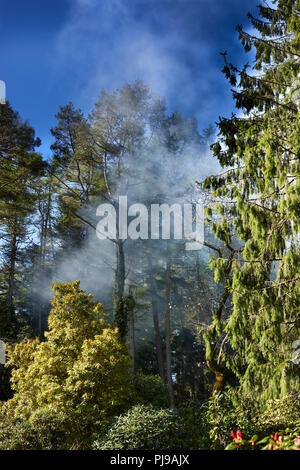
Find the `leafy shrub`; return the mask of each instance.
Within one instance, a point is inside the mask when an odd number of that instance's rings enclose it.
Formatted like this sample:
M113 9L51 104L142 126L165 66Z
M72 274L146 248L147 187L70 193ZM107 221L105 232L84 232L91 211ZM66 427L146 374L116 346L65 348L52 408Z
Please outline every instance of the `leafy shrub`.
M237 435L231 430L233 441L227 445L226 450L236 450L234 449L244 450L249 448L263 450L289 450L300 449L300 420L299 422L300 411L299 394L291 394L279 399L270 400L261 408L260 412L255 414L252 418L252 430L255 434L249 439L248 437L244 439L241 431L238 431ZM241 426L240 429L248 429Z
M10 348L8 366L13 367L11 383L16 392L13 398L2 404L0 412L13 426L7 426L5 441L14 440L22 442L28 438L30 444L38 448L43 439L44 428L46 446L54 446L49 428L64 429L66 437L71 436L74 442L79 442L81 446L88 445L92 434L107 422L109 418L126 410L133 404L135 396L130 377L130 358L127 345L120 340L118 332L106 321L101 304L91 301L92 296L84 293L79 287L79 281L72 283L53 285L57 292L52 303L53 307L49 316L49 330L46 334L46 341L40 343L37 339L23 341ZM19 424L22 420L26 436L21 432ZM44 416L40 424L36 416ZM58 438L57 447L59 448L61 444ZM47 409L46 416L42 414ZM54 417L57 413L58 421ZM11 438L7 434L11 431ZM39 427L36 431L33 426ZM37 440L32 435L32 431Z
M254 436L257 436L257 442L269 435L275 435L275 431L279 429L294 429L298 423L300 408L299 400L297 395L291 395L275 400L270 400L266 404L260 403L248 395L242 394L237 390L232 390L228 389L223 393L211 398L202 407L201 423L203 438L203 447L213 449L224 449L228 443L228 437L233 429L242 430L243 440L248 445L252 445Z
M202 422L203 440L203 444L205 448L214 449L224 449L228 440L231 429L245 429L249 438L255 428L254 417L256 414L256 404L249 400L240 397L239 401L235 401L234 392L228 390L225 393L216 395L207 401L203 406Z
M299 394L291 394L281 398L273 400L269 400L266 405L262 411L259 415L256 421L258 431L266 433L275 429L283 429L292 427L296 426L299 420L300 412L300 405Z
M46 409L35 412L29 419L21 418L11 418L2 414L1 418L0 437L0 450L46 450L72 448L76 447L76 442L77 436L67 431L73 427L67 421L66 416L51 409Z
M181 406L178 410L180 416L184 424L183 428L184 442L185 448L190 449L198 450L204 448L204 440L206 424L204 423L203 410L203 404L196 402L192 402Z
M244 440L242 434L240 430L238 430L236 435L233 430L231 432L233 440L230 444L228 444L225 450L247 450L251 449L260 450L300 450L300 421L294 429L287 429L278 431L271 435L260 438L256 434L249 440Z
M134 384L137 394L142 400L146 404L150 404L154 406L161 407L168 407L168 394L166 386L159 375L149 375L137 372L134 378Z
M147 450L151 449L156 450L189 449L190 442L183 419L176 410L161 409L143 405L137 405L127 412L127 413L113 419L109 426L100 433L93 444L93 448L97 450Z

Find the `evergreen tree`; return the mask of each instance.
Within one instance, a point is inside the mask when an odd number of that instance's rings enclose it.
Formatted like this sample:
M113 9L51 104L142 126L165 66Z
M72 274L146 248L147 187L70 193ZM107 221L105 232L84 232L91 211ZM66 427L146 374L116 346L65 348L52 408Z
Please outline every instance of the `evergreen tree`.
M242 247L234 251L231 262L232 276L230 288L233 300L233 310L226 328L236 354L231 364L239 375L243 389L252 391L265 397L283 394L299 386L299 368L292 363L292 342L299 338L300 264L299 232L300 216L299 192L300 188L299 171L300 139L299 89L300 9L299 0L280 0L271 7L260 4L258 18L248 14L253 27L258 31L257 35L246 32L238 26L239 37L246 52L255 49L254 67L250 72L248 63L240 70L229 62L224 52L225 65L223 71L233 87L233 95L239 115L234 114L229 118L219 118L220 140L212 146L215 155L225 170L222 174L205 179L203 187L212 191L216 201L216 209L221 215L221 220L212 224L213 232L229 247L235 236L242 242ZM218 257L213 263L218 279L228 267L228 259Z
M35 147L40 146L40 140L35 137L34 129L27 122L22 122L18 113L14 111L10 105L8 103L0 106L0 229L2 260L2 277L1 294L6 297L5 315L9 324L15 316L15 308L16 294L18 287L17 282L18 262L22 245L26 240L30 224L29 217L35 210L36 195L35 190L36 181L43 170L44 164L40 155L35 152Z
M90 116L95 147L99 162L101 162L106 189L106 198L118 211L118 197L123 194L134 199L138 193L132 188L140 184L136 169L145 165L144 158L145 149L159 129L164 115L165 107L164 101L151 95L149 87L137 79L132 85L127 84L110 95L103 90ZM126 304L125 281L126 276L125 241L119 237L119 225L117 222L117 238L113 240L116 254L114 300L114 318L122 336L126 335L128 322Z
M45 333L46 341L41 342L37 339L23 341L8 349L9 360L7 366L13 366L12 385L16 392L13 398L0 406L1 417L5 416L9 421L39 418L43 414L50 416L60 416L63 423L59 430L65 437L65 446L72 446L77 440L81 443L90 440L92 436L110 417L120 413L131 406L135 397L129 374L130 360L127 347L119 338L118 332L107 321L101 304L92 300L93 295L88 295L80 289L79 281L71 283L52 285L56 292L49 317L49 331Z

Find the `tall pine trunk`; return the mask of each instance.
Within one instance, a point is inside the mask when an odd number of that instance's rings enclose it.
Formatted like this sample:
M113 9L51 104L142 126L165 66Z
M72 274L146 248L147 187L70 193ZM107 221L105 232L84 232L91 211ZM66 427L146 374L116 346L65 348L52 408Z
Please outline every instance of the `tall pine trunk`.
M14 310L14 305L15 283L15 271L16 267L17 247L17 228L16 221L14 221L13 230L10 247L9 262L8 286L7 299L7 304L8 308L7 315L7 320L10 321L14 318L15 311Z
M149 277L150 291L151 302L153 321L154 328L156 349L159 375L164 382L165 378L162 342L161 338L159 322L158 301L157 303L156 290L155 279L153 274L151 256L148 256Z
M115 280L114 303L114 320L119 330L120 335L123 339L126 336L128 319L127 316L127 310L125 307L124 297L125 277L125 258L123 241L118 239L115 240L116 254L116 263Z
M134 375L135 369L135 335L134 308L134 301L130 303L131 293L129 296L129 302L127 302L128 306L129 327L129 346L130 354L132 362L132 375Z
M167 253L168 259L167 257L166 276L166 301L165 324L166 346L166 372L167 384L169 396L169 404L171 409L175 407L173 386L172 375L171 345L171 330L170 317L171 285L171 281L170 276L171 266L169 256Z
M47 244L47 240L51 214L51 182L48 188L48 194L46 203L45 207L42 202L42 196L39 192L39 210L41 218L41 223L40 242L38 262L37 273L40 284L37 280L37 285L39 285L37 296L37 307L36 305L37 323L38 335L40 339L42 339L43 333L43 313L45 305L45 302L43 301L43 297L40 291L43 287L40 283L44 281L45 271L45 267Z

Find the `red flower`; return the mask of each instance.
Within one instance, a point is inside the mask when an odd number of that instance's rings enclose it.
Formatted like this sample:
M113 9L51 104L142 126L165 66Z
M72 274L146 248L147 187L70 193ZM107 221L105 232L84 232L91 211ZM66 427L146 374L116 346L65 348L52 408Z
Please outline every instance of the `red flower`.
M295 445L298 447L300 447L300 437L296 437L295 441Z
M231 434L232 438L236 441L234 442L238 442L242 440L243 438L242 439L242 434L240 430L237 430L236 435L233 430L231 430Z
M276 432L274 436L274 440L277 441L278 441L278 432Z

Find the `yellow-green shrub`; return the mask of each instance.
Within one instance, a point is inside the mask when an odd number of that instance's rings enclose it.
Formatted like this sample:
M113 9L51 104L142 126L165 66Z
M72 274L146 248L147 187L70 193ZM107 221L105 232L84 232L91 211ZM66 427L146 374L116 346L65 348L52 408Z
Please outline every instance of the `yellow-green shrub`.
M9 361L7 365L13 367L11 382L16 393L14 397L2 405L1 413L10 421L21 420L28 422L39 412L46 409L49 416L58 415L64 418L60 421L67 423L67 431L73 440L89 440L92 434L112 416L122 412L132 405L134 394L130 379L130 358L126 344L120 340L118 331L109 324L105 318L102 305L91 300L93 296L85 294L80 288L78 281L72 283L56 284L53 287L57 293L52 302L53 306L49 316L49 330L46 334L46 341L42 342L36 339L23 341L8 350Z

